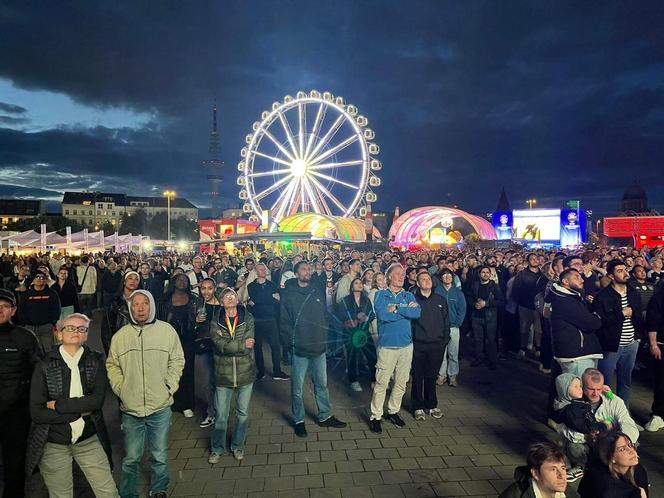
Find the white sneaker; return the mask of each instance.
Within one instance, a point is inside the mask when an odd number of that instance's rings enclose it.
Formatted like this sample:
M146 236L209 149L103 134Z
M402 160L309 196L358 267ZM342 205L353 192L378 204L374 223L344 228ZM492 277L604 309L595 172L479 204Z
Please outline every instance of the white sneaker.
M664 421L661 416L654 415L650 421L646 424L644 428L648 431L651 432L655 432L663 428L664 428Z
M199 427L202 428L206 428L211 426L214 425L215 421L215 417L213 417L207 416L204 420L200 422Z
M415 420L422 421L426 419L425 413L424 410L420 409L416 410L415 409L414 416Z
M354 383L353 381L350 385L351 390L355 391L356 392L362 392L363 390L363 389L360 383L356 381Z
M235 459L239 461L243 460L244 456L244 454L243 450L239 449L235 449L237 450L233 450L233 455Z
M208 463L211 464L215 464L219 462L221 457L221 454L217 453L211 453L208 458Z
M443 417L443 413L439 408L429 409L429 415L434 418L437 419L439 419Z
M194 412L190 409L187 409L183 411L183 414L185 418L191 418L194 416Z

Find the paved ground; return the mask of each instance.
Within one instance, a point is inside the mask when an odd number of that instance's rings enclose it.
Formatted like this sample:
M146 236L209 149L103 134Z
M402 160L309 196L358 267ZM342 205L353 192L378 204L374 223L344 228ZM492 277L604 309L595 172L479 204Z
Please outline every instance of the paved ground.
M438 387L440 406L445 414L444 419L416 422L406 411L410 399L406 396L402 413L408 425L401 430L384 423L383 435L372 434L365 425L370 395L367 384L363 393L352 393L342 381L343 368L331 369L329 383L335 415L350 424L345 430L318 428L312 418L307 421L308 439L295 438L289 423L290 407L289 382L275 382L267 377L256 384L253 395L245 458L240 464L228 455L214 466L207 463L210 430L198 428L199 412L194 420L174 413L170 447L172 478L169 496L186 496L236 498L281 497L295 498L350 497L372 498L455 496L495 496L510 483L514 467L523 463L526 447L532 441L556 437L543 423L547 378L529 364L507 359L500 362L497 372L472 368L463 360L458 388ZM642 433L640 454L649 472L654 488L652 496L663 496L664 482L664 430L656 434ZM122 436L119 428L116 399L109 395L105 410L113 441L117 476L122 454ZM651 398L648 388L638 383L633 412L640 423L646 422ZM310 415L314 408L313 389L310 383L307 389L306 406ZM37 476L32 483L31 496L45 496ZM146 460L143 484L147 490L148 465ZM98 344L98 330L91 337L91 344Z

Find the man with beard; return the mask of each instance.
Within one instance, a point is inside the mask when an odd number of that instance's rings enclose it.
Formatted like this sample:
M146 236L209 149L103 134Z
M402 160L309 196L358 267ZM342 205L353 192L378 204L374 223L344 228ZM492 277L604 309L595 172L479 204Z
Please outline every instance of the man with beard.
M578 270L569 267L560 274L559 281L552 284L548 299L551 304L551 330L552 334L554 359L559 363L563 373L572 373L580 377L587 368L596 368L597 361L602 358L602 347L595 332L602 326L602 320L598 315L593 313L587 308L582 295L584 281Z
M199 256L195 256L192 261L193 265L193 269L187 273L189 279L191 284L191 290L194 295L199 296L199 287L200 283L208 276L206 272L202 269L203 265L203 259Z
M479 281L474 283L470 289L471 324L475 346L475 358L471 366L480 366L483 362L483 356L487 357L489 369L495 370L497 361L497 310L504 305L503 295L498 284L491 279L491 270L485 266L481 266L479 272Z
M643 330L643 318L641 310L641 300L639 295L634 289L627 285L630 277L625 264L619 260L612 260L607 265L607 274L611 280L611 284L599 292L593 302L594 311L602 318L602 327L598 333L603 352L603 359L599 361L598 368L608 383L612 382L614 373L617 373L617 394L625 403L629 407L631 396L631 388L632 374Z

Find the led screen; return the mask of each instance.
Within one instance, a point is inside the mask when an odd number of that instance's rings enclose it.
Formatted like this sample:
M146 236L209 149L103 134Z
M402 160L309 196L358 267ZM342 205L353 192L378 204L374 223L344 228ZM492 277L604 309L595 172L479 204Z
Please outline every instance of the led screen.
M561 213L560 209L535 209L531 210L513 210L513 238L520 239L538 241L556 241L560 240L560 220Z

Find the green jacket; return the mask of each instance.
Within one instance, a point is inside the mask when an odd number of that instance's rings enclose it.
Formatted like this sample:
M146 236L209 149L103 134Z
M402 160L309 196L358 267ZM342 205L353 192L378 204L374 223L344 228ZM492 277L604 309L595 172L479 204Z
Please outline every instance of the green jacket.
M215 385L219 387L239 387L253 383L256 378L256 367L253 347L250 349L245 346L246 339L255 338L254 319L244 306L238 305L238 322L234 337L230 333L226 321L225 309L221 309L218 320L210 321L210 334L214 347L213 351L214 365Z
M137 290L132 295L140 293L147 295L151 305L151 313L147 323L141 327L134 322L124 326L113 335L106 364L108 378L111 388L121 401L121 411L136 417L145 417L173 405L173 394L177 391L185 362L184 354L178 335L170 324L154 319L154 301L149 291Z

